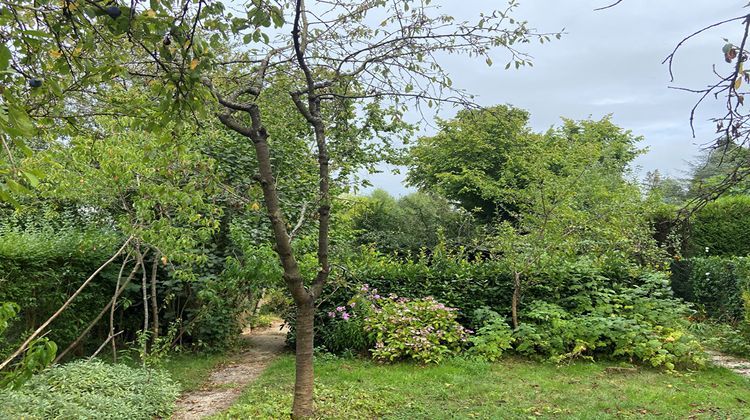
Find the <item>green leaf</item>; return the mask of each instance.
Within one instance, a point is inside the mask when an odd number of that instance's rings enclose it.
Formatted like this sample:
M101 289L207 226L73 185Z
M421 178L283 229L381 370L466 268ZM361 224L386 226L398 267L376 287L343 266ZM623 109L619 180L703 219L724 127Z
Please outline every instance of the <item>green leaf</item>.
M31 187L36 188L37 188L40 182L37 176L30 172L26 171L21 171L22 174L26 179Z
M4 70L8 68L9 66L10 61L11 57L11 53L8 47L4 44L0 44L0 70Z

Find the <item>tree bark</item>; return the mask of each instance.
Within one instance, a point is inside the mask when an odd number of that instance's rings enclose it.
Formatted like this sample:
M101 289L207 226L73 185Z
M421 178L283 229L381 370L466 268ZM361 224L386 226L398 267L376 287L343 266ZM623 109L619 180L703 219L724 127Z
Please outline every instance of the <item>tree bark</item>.
M313 398L314 382L313 350L314 346L314 322L315 304L311 299L310 301L297 305L296 332L296 354L295 358L296 368L296 375L293 406L292 411L292 417L296 419L311 418L314 414Z
M154 257L152 265L151 282L150 286L151 290L151 294L152 324L153 342L156 342L159 336L159 316L158 311L157 288L157 272L159 259L158 258L159 254L155 252Z
M136 248L136 256L138 263L141 267L142 271L141 289L142 289L143 317L144 315L142 334L147 335L149 330L149 305L147 287L147 276L148 278L147 270L144 259L144 254L140 252L140 249ZM143 353L142 364L144 367L146 362L145 357L148 353L148 336L143 337Z
M518 314L518 305L520 300L521 288L521 272L514 272L514 286L511 304L512 325L514 330L519 327Z
M305 287L305 283L292 249L291 240L281 208L271 161L270 149L267 140L269 135L262 123L260 111L255 104L242 107L250 115L252 124L249 128L228 114L223 114L218 116L225 126L251 139L255 149L259 172L258 178L263 192L265 205L274 235L275 249L283 269L283 277L296 305L298 313L297 322L302 324L302 329L298 327L296 337L297 341L295 394L292 418L310 418L313 414L313 357L312 353L313 339L313 322L316 294ZM327 270L320 269L322 273L316 278L315 285L322 287L322 281L327 275Z

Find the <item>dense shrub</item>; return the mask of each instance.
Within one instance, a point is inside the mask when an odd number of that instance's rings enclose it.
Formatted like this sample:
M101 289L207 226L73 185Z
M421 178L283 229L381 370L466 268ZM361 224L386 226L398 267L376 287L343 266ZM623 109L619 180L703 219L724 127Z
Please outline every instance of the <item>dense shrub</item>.
M750 306L746 307L744 299L750 288L750 258L738 257L714 257L692 258L674 263L672 267L672 286L677 296L696 304L710 317L716 320L736 324L744 320L750 312Z
M58 226L50 222L43 226L37 226L27 221L11 223L4 220L0 225L0 301L16 302L21 308L18 317L11 322L5 335L0 338L0 358L13 350L28 331L37 327L59 308L80 285L105 261L114 253L121 238L112 231L94 226L85 228L65 225ZM204 263L192 267L157 262L157 293L161 330L166 331L171 325L180 325L179 343L204 349L221 350L236 341L243 326L243 317L248 310L250 291L260 290L255 285L260 270L250 260L253 254L242 261L224 259L207 248ZM73 341L111 300L122 258L120 257L101 272L54 322L47 337L64 348ZM143 324L143 311L140 287L133 281L120 298L115 329L125 331L118 338L122 341L134 341ZM94 328L76 351L80 354L89 354L105 340L108 328ZM148 271L152 267L153 257L151 253L145 258ZM132 269L132 260L125 271L124 276ZM107 323L106 317L99 321L101 326ZM269 260L264 253L257 259Z
M431 297L419 299L409 299L392 295L386 298L378 298L373 294L373 309L371 314L365 321L365 330L371 334L375 341L375 347L372 351L372 355L375 359L389 361L409 359L422 363L440 363L445 357L455 355L464 347L470 332L456 321L456 309L448 307Z
M510 269L504 261L493 258L482 259L461 253L452 253L439 246L430 254L423 254L403 259L382 254L365 248L352 256L342 264L346 269L335 271L325 289L315 317L315 345L335 353L350 351L360 353L364 350L360 345L347 344L347 329L335 325L338 321L325 315L338 306L345 306L358 291L358 285L367 284L381 291L381 295L393 294L412 299L430 296L450 307L457 308L456 318L464 326L479 329L485 320L477 317L481 308L488 308L507 318L510 314L510 303L513 291L513 282ZM642 282L637 271L629 267L598 267L586 260L545 268L544 272L529 273L530 284L524 288L520 306L521 314L528 309L528 304L535 301L563 302L567 305L590 305L591 298L589 292L603 285L614 284L638 285ZM287 342L293 346L295 342L294 312L284 317L291 327Z
M346 262L347 269L343 274L347 283L354 284L366 283L379 290L385 295L392 293L406 298L418 298L430 296L451 307L459 308L458 319L465 324L473 324L472 316L475 310L487 306L501 313L509 312L512 287L511 271L503 261L492 259L481 259L464 254L447 252L444 247L439 246L430 254L425 253L405 258L396 258L364 248ZM543 295L543 291L535 289L527 291L533 295Z
M366 330L366 319L373 313L370 301L358 292L345 304L333 308L325 313L327 330L322 332L325 350L336 354L352 353L365 354L374 347L374 340Z
M750 357L750 323L745 323L735 327L727 324L707 321L708 322L696 322L690 326L690 331L700 338L703 344L708 347L729 354L745 357Z
M750 212L750 196L742 196L729 196L720 198L708 204L694 215L692 222L691 234L689 239L691 252L693 256L705 255L707 248L709 255L722 256L750 256L750 243L747 239L750 235L750 220L747 216Z
M511 349L514 341L513 332L509 325L506 323L505 319L495 312L485 308L476 310L474 319L481 320L481 325L474 336L470 337L469 342L473 345L469 350L470 354L484 360L493 362L498 360L502 355L505 350Z
M524 321L515 333L516 349L519 353L533 356L538 355L557 361L579 357L599 357L621 359L642 363L671 370L679 366L695 366L704 364L704 355L700 344L687 330L688 306L670 296L668 281L658 274L644 278L644 284L636 287L603 287L586 294L592 298L586 305L575 304L565 307L558 304L536 301L525 314Z
M365 341L348 342L348 326L343 328L337 325L341 321L326 315L340 306L346 306L354 295L358 293L361 284L367 284L381 291L384 296L392 294L407 298L414 299L431 296L447 306L457 308L456 317L463 325L477 325L472 318L475 310L484 307L490 307L501 313L509 313L512 290L512 280L507 267L502 261L474 259L464 254L452 254L439 247L431 255L423 254L402 259L382 254L364 247L345 261L346 269L335 273L326 285L315 319L315 345L335 353L350 352L360 353L368 349L361 346ZM295 315L293 310L284 317L289 326L288 345L295 346ZM540 287L528 290L530 296L547 296L544 288L548 285L540 283Z
M68 364L54 367L41 374L35 376L19 389L0 392L0 418L49 419L53 418L76 419L100 419L109 418L138 419L167 418L171 413L178 394L178 386L163 374L157 371L129 367L121 364L110 365L99 361L94 360L72 362Z

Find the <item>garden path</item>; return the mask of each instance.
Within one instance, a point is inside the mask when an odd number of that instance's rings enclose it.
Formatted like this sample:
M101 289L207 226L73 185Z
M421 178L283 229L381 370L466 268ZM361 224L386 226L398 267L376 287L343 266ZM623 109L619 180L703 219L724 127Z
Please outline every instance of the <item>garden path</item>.
M201 419L218 413L229 408L251 382L258 378L265 369L284 349L287 330L281 322L274 322L269 328L243 332L243 338L247 340L249 344L245 350L230 361L211 372L209 379L202 389L186 393L178 401L173 420L192 420Z
M750 377L750 361L727 355L713 351L708 352L711 361L716 365L729 369L740 375L747 377Z

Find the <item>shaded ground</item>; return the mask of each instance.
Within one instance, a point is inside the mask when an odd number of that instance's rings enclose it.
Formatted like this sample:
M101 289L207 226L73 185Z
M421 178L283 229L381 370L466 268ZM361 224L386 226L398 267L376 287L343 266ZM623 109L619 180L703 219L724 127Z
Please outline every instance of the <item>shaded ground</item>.
M750 361L727 355L713 351L709 351L708 353L712 362L718 366L729 369L740 375L750 378Z
M282 322L275 322L270 328L243 333L244 338L250 343L244 351L212 372L207 382L201 389L184 394L178 401L173 420L187 420L200 419L220 412L229 408L241 394L246 386L259 377L268 365L283 351L287 329L281 329Z

